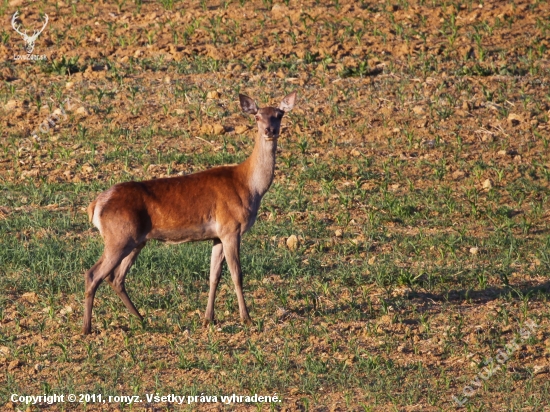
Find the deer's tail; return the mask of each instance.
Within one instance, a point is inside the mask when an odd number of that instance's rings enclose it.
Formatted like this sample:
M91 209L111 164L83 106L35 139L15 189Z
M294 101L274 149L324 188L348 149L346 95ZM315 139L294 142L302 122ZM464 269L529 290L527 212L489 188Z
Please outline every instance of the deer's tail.
M89 218L89 221L92 222L95 208L97 201L98 200L93 200L89 205L87 209L87 213Z

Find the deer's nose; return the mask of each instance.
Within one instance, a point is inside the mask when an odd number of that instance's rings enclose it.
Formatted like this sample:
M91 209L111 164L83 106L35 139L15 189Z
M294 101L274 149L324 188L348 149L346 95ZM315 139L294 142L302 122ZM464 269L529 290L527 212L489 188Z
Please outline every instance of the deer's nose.
M271 127L267 127L265 130L266 134L269 136L279 135L278 134L279 132L278 128Z

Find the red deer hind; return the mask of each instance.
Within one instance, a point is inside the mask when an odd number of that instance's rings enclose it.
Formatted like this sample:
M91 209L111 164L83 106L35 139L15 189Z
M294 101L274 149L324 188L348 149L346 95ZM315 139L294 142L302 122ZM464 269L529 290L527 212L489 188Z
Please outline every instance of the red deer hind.
M209 293L204 322L208 324L214 320L214 305L216 290L220 279L223 261L226 260L235 287L241 320L249 325L251 321L243 295L240 256L241 237L254 224L262 198L273 182L277 144L283 115L293 109L296 99L296 91L284 97L278 108L272 107L258 108L255 102L247 96L239 95L240 103L243 112L254 115L258 126L258 131L252 153L242 164L217 167L193 174L139 182L128 182L117 184L100 194L88 207L89 220L98 228L104 241L104 250L102 256L85 274L85 300L83 330L84 334L90 334L93 302L96 291L102 281L106 280L122 300L131 314L143 319L125 291L125 277L129 269L148 240L153 239L173 243L207 240L213 240L211 261Z

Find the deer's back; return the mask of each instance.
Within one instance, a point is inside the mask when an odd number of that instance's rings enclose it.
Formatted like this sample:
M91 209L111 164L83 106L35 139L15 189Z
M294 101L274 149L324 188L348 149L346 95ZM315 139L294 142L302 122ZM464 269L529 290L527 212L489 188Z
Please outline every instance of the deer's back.
M99 221L104 231L108 224L136 229L130 236L147 239L155 239L176 243L219 238L220 227L230 231L232 226L244 224L249 220L248 193L243 183L236 166L223 166L188 175L137 182L126 182L115 185L98 196L96 200L96 213L100 212Z

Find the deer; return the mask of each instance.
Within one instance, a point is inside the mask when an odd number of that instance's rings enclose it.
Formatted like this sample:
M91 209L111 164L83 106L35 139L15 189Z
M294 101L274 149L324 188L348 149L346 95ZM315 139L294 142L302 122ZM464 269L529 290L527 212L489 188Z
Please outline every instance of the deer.
M120 298L129 312L143 322L143 318L130 299L125 288L125 279L129 269L146 243L152 239L173 244L208 240L213 242L211 257L208 300L202 325L207 326L214 322L214 306L217 287L221 277L223 261L226 262L234 285L241 322L248 325L252 323L244 298L242 282L243 276L240 260L240 246L242 237L255 223L262 198L268 190L274 179L276 154L283 116L294 108L296 97L295 91L286 96L277 107L259 108L253 99L245 95L239 94L240 107L244 113L256 116L257 132L254 147L249 157L240 164L219 166L192 174L155 179L138 182L132 181L116 184L98 195L87 208L89 220L99 231L103 239L104 249L100 258L85 274L85 292L83 330L84 335L91 334L93 300L99 286L105 279Z

